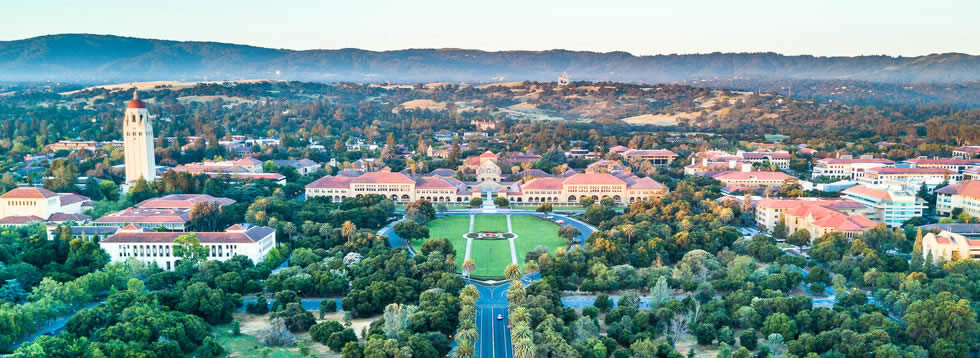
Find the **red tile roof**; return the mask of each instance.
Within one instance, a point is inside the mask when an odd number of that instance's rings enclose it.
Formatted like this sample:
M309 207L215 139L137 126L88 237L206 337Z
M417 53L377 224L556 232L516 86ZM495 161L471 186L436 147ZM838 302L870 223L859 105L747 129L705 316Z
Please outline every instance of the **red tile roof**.
M892 197L888 191L869 187L862 185L857 185L842 191L842 194L849 194L853 195L873 198L878 200L887 201L891 201Z
M837 231L849 232L858 231L864 231L876 226L877 224L864 216L856 215L848 215L838 214L814 222L814 225L821 227L830 227Z
M2 195L0 195L0 198L9 199L34 199L49 198L57 195L57 194L49 190L43 188L25 187L19 187L13 189Z
M55 213L50 215L47 221L54 222L60 222L73 221L80 222L87 221L92 218L88 215L80 214Z
M610 174L604 173L579 173L564 179L562 183L564 185L626 185L626 182Z
M825 158L817 161L825 164L848 164L869 163L891 165L895 164L895 162L891 160L887 159L875 158L867 159L853 158L849 159L839 158Z
M30 216L8 216L0 219L0 225L24 225L36 222L43 222L45 219L32 215Z
M920 165L965 165L977 162L975 161L977 160L965 159L939 158L940 159L915 158L906 160L906 162L915 164Z
M953 184L942 188L936 189L936 193L949 194L953 194L980 199L980 181L976 180L967 180L957 184Z
M276 231L272 228L261 226L256 226L244 231L206 232L196 232L195 234L200 243L205 244L240 243L253 243ZM121 230L121 231L101 241L101 243L171 243L180 236L190 234L186 232L147 232L129 231Z
M456 189L456 187L441 177L433 176L428 177L424 177L420 178L416 181L416 189Z
M566 178L541 177L539 178L535 178L528 181L521 186L522 190L526 190L530 189L537 190L560 190L562 183Z
M724 171L726 172L715 173L712 177L718 180L724 181L725 180L778 180L795 179L795 178L783 172L775 171L751 171L747 172L739 171Z
M742 157L746 159L764 159L768 158L777 159L790 159L790 154L785 152L747 152L743 153Z
M667 188L662 184L656 181L651 178L647 177L641 178L634 176L623 179L628 183L628 189L651 190L659 190Z
M358 176L349 177L345 176L325 176L307 185L306 188L348 188L351 183L372 183L395 184L415 184L416 181L402 173L392 172L380 171L378 172L372 172L364 173Z
M230 205L237 201L227 198L218 198L205 194L172 194L161 197L148 199L135 205L135 207L142 208L178 209L189 209L199 202L212 202L220 206Z
M133 208L131 207L112 214L101 217L95 220L96 223L105 223L112 224L133 223L166 224L182 224L190 221L189 209L155 209Z
M866 173L889 174L895 175L896 174L908 174L912 175L919 174L923 175L927 174L944 175L952 175L957 173L949 169L925 167L915 168L909 168L887 167L881 167L879 168L870 168L866 170Z
M70 193L64 194L58 194L60 201L60 205L63 206L69 205L78 202L90 201L90 198L82 195Z

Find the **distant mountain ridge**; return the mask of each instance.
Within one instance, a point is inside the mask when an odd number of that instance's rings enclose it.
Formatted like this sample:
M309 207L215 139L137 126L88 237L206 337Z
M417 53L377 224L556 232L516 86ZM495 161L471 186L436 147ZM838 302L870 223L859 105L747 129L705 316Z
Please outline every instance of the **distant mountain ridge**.
M452 81L459 82L483 82L537 80L554 81L560 73L567 72L573 80L640 82L649 83L733 78L826 80L839 79L894 83L946 82L957 83L980 80L980 56L956 53L936 54L913 57L867 56L845 57L786 56L774 53L723 53L676 55L636 56L623 52L603 53L561 50L539 51L489 51L457 49L411 49L379 52L357 49L313 50L301 51L212 42L186 42L88 34L61 34L11 41L0 41L0 81L40 81L44 80L93 83L168 79L179 80L230 80L252 78L317 81L396 82Z

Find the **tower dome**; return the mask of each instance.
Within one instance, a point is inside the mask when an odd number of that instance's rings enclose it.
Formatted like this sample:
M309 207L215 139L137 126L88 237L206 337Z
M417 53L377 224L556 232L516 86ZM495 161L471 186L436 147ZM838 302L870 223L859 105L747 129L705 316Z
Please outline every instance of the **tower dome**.
M145 103L138 99L138 90L134 89L133 98L128 104L127 108L146 108Z

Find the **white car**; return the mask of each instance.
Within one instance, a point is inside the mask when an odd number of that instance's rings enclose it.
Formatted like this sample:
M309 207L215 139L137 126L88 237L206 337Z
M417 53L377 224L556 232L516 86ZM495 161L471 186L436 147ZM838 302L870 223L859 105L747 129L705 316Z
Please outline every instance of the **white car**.
M502 314L498 314L497 316L497 320L501 320L503 319L503 315Z

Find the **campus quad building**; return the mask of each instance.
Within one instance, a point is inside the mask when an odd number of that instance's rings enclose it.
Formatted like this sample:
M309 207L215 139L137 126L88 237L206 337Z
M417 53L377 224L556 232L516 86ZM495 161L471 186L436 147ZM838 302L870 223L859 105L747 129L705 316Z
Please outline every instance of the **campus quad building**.
M665 194L668 188L650 178L641 178L627 174L616 176L605 173L577 173L562 177L536 177L524 183L490 181L462 182L454 178L435 175L414 177L405 174L384 170L377 172L370 172L355 176L325 176L306 186L306 197L328 197L335 201L372 194L381 195L397 202L408 202L424 199L434 202L463 203L475 198L491 200L497 197L507 198L513 203L544 203L575 204L586 198L596 199L611 198L621 204L637 201Z

